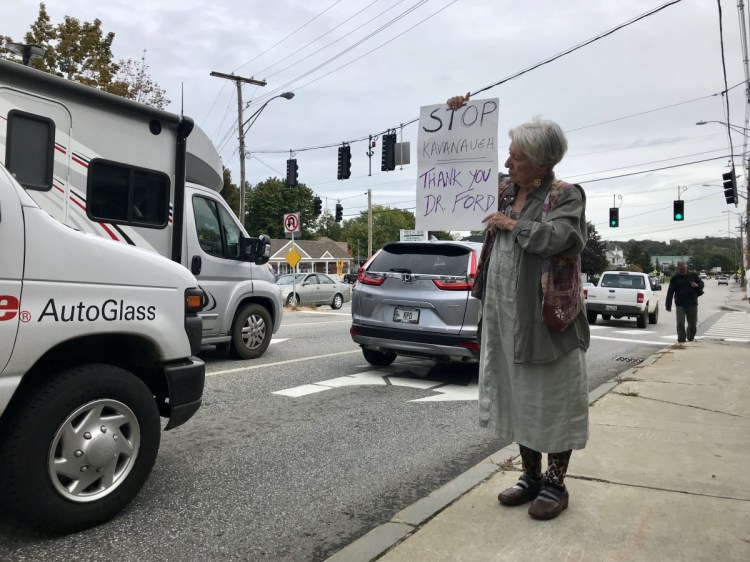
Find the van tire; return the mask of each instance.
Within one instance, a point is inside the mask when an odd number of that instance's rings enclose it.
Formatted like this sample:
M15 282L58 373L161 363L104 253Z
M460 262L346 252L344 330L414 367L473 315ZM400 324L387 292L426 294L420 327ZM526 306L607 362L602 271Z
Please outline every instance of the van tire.
M611 315L609 314L602 314L602 319L606 321L612 320L611 319Z
M591 325L595 324L597 319L597 314L598 313L594 312L587 311L586 314L588 322Z
M241 359L254 359L263 355L270 343L272 335L272 328L271 317L267 309L261 305L253 303L246 305L240 309L235 317L232 327L231 353L235 357Z
M389 351L383 352L364 348L362 349L364 357L368 363L377 366L387 366L393 363L396 358L396 353Z
M159 413L151 390L135 375L119 367L105 364L90 364L71 367L37 385L13 405L11 415L2 429L0 440L0 456L2 460L0 494L9 510L26 523L45 532L62 533L76 532L109 521L136 496L149 476L158 453L161 433ZM114 480L110 483L92 479L87 489L71 492L69 473L55 468L63 458L77 470L85 466L93 475L97 465ZM81 432L84 416L92 421L85 426L92 431ZM73 450L84 452L76 458L68 453ZM120 437L121 441L108 440L109 436Z
M332 309L336 310L341 308L343 304L343 297L341 294L337 293L334 297L331 306Z

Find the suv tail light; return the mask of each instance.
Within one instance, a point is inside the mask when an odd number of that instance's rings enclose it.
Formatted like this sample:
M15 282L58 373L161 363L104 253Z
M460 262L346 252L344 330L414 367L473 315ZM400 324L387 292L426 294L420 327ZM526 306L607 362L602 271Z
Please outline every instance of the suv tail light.
M641 304L642 303L644 302L645 298L645 297L644 293L638 292L637 295L637 303Z
M373 285L378 286L383 284L386 278L385 274L369 273L365 270L376 256L380 253L381 249L371 256L357 271L357 280L362 283L368 285Z
M469 271L466 279L462 279L458 278L454 279L449 279L433 280L433 282L437 288L441 290L462 291L470 291L473 287L477 266L476 251L470 251L470 256Z
M386 274L382 274L366 272L363 267L358 270L358 281L366 285L371 285L378 286L383 284L386 278Z

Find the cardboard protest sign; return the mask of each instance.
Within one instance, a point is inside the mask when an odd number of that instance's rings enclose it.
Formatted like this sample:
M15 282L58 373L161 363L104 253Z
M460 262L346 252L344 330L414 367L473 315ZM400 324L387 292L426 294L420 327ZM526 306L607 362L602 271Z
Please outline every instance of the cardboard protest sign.
M418 170L416 193L416 230L481 230L485 227L481 222L484 217L497 210L498 174L498 148L497 143L499 98L479 100L471 100L455 111L443 104L422 107L420 113L417 156Z

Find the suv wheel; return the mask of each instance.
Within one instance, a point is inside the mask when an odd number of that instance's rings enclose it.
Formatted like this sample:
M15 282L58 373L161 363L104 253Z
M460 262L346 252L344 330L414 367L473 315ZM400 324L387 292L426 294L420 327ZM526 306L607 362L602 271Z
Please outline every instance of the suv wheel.
M396 358L396 353L389 351L384 352L363 348L363 354L366 361L371 364L377 366L387 366L393 363Z

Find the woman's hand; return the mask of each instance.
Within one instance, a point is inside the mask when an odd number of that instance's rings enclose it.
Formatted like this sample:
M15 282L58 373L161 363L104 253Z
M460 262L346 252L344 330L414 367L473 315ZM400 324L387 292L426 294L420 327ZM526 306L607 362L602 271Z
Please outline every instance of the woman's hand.
M449 108L455 111L463 105L469 100L470 96L470 92L466 92L468 93L464 96L455 96L448 99L447 102Z
M482 221L485 225L485 230L493 234L499 230L512 230L517 220L512 219L503 213L499 211L486 216Z

